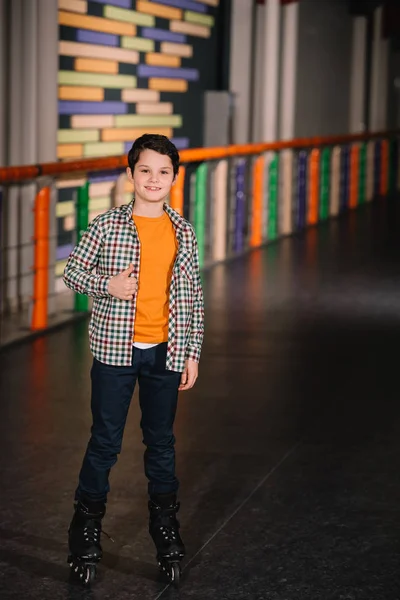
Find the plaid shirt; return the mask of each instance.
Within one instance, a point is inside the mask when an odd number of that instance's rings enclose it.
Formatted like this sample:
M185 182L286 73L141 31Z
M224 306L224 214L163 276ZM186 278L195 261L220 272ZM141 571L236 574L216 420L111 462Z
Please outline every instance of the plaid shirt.
M64 273L64 282L71 289L78 293L94 297L92 313L89 328L90 347L93 354L99 361L109 365L124 366L131 365L136 306L136 294L133 301L120 300L108 294L108 285L111 278L124 270L132 263L134 268L133 275L138 277L140 262L140 244L136 227L132 218L133 200L130 204L112 209L94 219L69 257ZM166 369L180 372L184 370L186 358L199 362L204 330L204 316L203 295L199 270L197 241L193 227L175 211L165 204L164 209L174 225L178 243L178 250L173 270L169 293L169 313L168 346L166 364Z

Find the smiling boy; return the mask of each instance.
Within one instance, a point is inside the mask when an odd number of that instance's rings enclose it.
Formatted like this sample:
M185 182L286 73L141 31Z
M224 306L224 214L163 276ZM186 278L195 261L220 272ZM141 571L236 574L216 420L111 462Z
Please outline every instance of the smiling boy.
M149 531L155 543L159 562L173 580L179 578L179 561L185 553L176 516L179 506L176 496L179 484L175 472L175 442L173 427L177 407L178 391L190 390L197 378L204 326L203 296L199 270L197 243L193 227L165 203L177 175L179 167L179 154L172 142L162 135L145 135L135 141L129 153L127 174L134 187L134 198L130 204L110 210L94 219L69 258L64 274L65 284L76 292L93 297L94 301L89 329L90 345L94 358L91 373L92 388L91 401L93 424L75 495L75 511L69 530L70 564L86 584L95 577L96 564L102 557L100 536L109 488L109 473L120 452L127 414L135 386L138 381L142 433L145 446L144 467L148 482L149 504Z

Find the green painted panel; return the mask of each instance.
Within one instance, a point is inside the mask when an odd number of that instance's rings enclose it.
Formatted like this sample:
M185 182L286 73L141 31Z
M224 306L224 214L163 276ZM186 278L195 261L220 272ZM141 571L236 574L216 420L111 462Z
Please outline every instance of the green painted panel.
M88 226L89 220L89 182L86 182L82 187L78 188L76 208L77 239L78 244L79 243ZM88 311L89 304L89 300L87 296L82 294L76 293L75 296L74 310L78 312L84 312Z
M160 126L177 128L182 127L182 117L179 115L120 115L115 117L116 127L120 128L124 127L153 127Z
M123 89L126 88L136 88L137 80L136 76L124 75L95 74L93 73L80 73L72 71L60 71L58 75L58 83L61 85L76 85Z
M57 134L58 143L73 143L96 142L100 140L100 134L99 130L59 130Z
M206 214L207 212L206 208L207 204L207 184L208 166L206 163L202 163L198 168L196 172L195 193L194 227L198 244L199 262L200 268L204 265L205 251Z
M91 157L120 155L124 154L124 142L100 142L98 143L91 143L85 144L84 149L84 157Z
M279 175L279 158L278 154L275 154L269 166L269 191L268 214L268 239L272 240L276 239L278 232L278 209Z
M124 36L122 36L121 40L121 44L122 48L144 52L153 52L155 49L155 41L143 38Z
M131 23L142 26L155 27L155 17L153 16L137 12L133 10L124 9L112 6L106 5L104 8L104 17L120 21Z
M327 219L329 216L330 183L330 174L331 152L331 148L323 148L321 155L320 187L320 219L323 220Z
M184 16L185 20L192 23L199 24L211 27L213 27L215 22L214 17L210 16L211 15L206 15L195 12L189 11L185 11Z

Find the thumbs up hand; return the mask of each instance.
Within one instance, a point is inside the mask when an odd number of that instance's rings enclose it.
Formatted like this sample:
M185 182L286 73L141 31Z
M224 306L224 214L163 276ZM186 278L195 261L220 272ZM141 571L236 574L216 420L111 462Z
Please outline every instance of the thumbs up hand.
M138 285L136 277L130 277L133 271L133 267L132 262L128 268L112 278L109 283L108 288L108 292L113 296L121 300L132 300L134 295L137 291Z

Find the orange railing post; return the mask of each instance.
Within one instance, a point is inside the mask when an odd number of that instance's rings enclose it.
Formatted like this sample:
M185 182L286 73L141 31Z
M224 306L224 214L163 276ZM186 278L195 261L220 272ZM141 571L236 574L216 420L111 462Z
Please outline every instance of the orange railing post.
M262 226L263 201L264 157L261 156L255 160L253 167L253 196L252 209L251 232L250 244L252 247L261 246L263 237Z
M49 222L50 200L50 187L45 187L40 190L36 196L34 210L34 277L33 308L31 322L31 330L38 330L46 328L48 324L48 288L49 266Z
M171 190L170 195L170 206L175 210L182 216L184 211L184 193L185 171L185 166L180 166L178 174L175 182Z
M314 149L311 151L310 164L310 179L309 200L308 217L307 221L309 225L314 225L318 223L319 215L319 181L320 159L320 149Z

